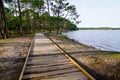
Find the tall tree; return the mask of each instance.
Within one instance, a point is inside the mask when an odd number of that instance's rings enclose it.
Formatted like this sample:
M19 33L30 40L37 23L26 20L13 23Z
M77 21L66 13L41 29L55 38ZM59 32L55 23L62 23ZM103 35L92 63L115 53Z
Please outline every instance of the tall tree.
M60 17L64 17L65 13L66 13L67 7L69 4L70 3L66 0L54 0L51 4L51 9L53 13L53 15L57 17L58 19L58 21L57 25L58 23L57 28L57 32L55 33L60 34L58 33L62 31L62 28L64 24L63 23L62 24L60 20L59 19ZM60 21L60 22L59 22L59 21Z
M31 5L33 6L31 6L34 11L39 13L39 15L42 15L45 10L44 4L44 0L32 0Z
M65 13L67 13L63 15L65 15L63 18L63 24L60 30L60 34L62 31L64 27L65 29L66 25L66 20L70 18L72 20L73 20L74 25L75 23L79 23L79 21L77 21L77 19L79 16L76 11L76 9L74 5L68 5L65 10Z
M46 0L47 8L47 9L50 16L50 0Z
M58 26L57 34L58 34L62 32L63 28L65 28L66 25L66 19L70 18L70 20L73 20L73 22L76 22L77 18L80 16L77 13L76 9L74 5L70 5L70 3L68 2L68 0L53 0L53 2L51 3L51 10L52 10L54 16L58 17L58 18L62 17L63 19L62 19L63 21L62 21L62 24L60 22L61 22L61 21L57 23L59 24L59 26L57 25ZM60 23L60 24L59 24Z
M67 0L53 0L51 4L51 9L53 13L53 15L58 17L63 16L66 8L69 4Z
M76 7L73 5L69 5L66 9L67 13L65 17L66 18L64 19L69 19L73 21L73 23L77 24L81 22L81 21L76 20L79 18L78 12L77 14ZM67 18L67 17L68 17L69 18Z
M20 5L20 1L18 0L17 0L19 12L19 18L20 20L19 31L22 36L22 31L23 33L22 28L22 14Z
M2 25L1 27L0 25L1 29L2 32L2 27L3 25L3 31L4 33L1 32L2 37L3 38L5 39L8 38L8 29L7 24L6 17L5 13L4 8L3 0L0 0L0 13L1 15Z

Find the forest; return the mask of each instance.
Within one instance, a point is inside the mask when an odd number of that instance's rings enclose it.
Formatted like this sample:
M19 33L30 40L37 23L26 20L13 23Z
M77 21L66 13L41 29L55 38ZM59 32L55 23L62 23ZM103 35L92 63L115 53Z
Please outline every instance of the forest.
M68 0L0 0L0 39L4 39L16 36L21 36L27 34L39 32L43 32L46 31L52 33L50 32L57 34L61 34L63 31L76 30L78 29L76 25L80 23L80 21L78 21L78 17L79 17L78 13L77 13L75 5L71 4Z

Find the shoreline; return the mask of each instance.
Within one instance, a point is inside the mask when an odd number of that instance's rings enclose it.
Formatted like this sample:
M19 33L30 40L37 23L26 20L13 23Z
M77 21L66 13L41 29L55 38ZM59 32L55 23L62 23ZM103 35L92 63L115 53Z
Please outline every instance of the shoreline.
M83 30L79 30L77 31L73 31L72 33L72 31L61 34L71 39L74 39L74 41L78 41L76 42L81 43L87 46L91 46L96 48L97 49L104 51L113 52L120 52L119 44L118 43L120 42L119 39L120 36L116 34L120 32L118 31L119 32L114 31L110 31L104 30L106 31L99 30L101 31L94 30L96 31L92 30L85 31ZM115 35L117 36L114 36Z
M81 43L74 41L76 40L70 39L67 37L63 35L58 35L58 36L50 34L49 36L59 45L67 52L76 59L80 62L81 66L83 66L85 69L86 70L94 77L98 80L114 80L118 79L119 80L120 78L120 72L119 74L120 68L120 52L105 51L97 49L94 47L85 45Z
M119 51L115 51L109 50L110 51L99 49L101 48L97 48L91 45L87 45L78 41L75 40L70 38L63 34L61 34L67 38L65 39L68 39L74 41L74 42L79 44L82 45L89 47L95 48L96 49L102 52L106 52L113 53L120 53Z

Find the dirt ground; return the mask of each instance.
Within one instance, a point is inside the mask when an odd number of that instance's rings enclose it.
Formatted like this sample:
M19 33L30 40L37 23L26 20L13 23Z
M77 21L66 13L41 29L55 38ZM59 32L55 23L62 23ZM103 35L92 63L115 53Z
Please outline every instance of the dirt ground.
M72 56L78 61L79 61L79 64L85 68L92 76L96 78L96 80L120 80L120 53L116 52L108 52L99 50L94 48L95 47L87 46L76 42L73 40L65 38L67 37L61 36L56 36L50 35L51 38L58 44L67 52Z
M12 38L4 40L0 40L0 80L18 80L18 78L22 69L25 59L26 56L29 49L29 47L33 37L32 36L32 35L27 36L29 35L22 37Z

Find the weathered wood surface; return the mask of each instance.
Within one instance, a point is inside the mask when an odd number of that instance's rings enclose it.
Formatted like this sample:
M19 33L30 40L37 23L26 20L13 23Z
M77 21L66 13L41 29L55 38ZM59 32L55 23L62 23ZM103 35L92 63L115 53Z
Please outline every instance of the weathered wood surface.
M65 54L60 53L60 52L53 44L52 46L52 42L45 36L43 35L45 34L40 33L35 35L34 45L32 47L29 58L28 57L28 62L27 62L23 77L24 80L88 80L88 78L69 61L64 55Z

